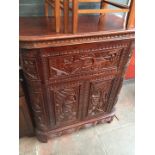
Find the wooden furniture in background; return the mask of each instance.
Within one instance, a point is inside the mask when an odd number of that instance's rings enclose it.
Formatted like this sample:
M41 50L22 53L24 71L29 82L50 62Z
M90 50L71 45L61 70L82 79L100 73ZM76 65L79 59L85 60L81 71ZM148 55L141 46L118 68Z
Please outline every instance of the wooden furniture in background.
M61 0L63 1L57 0L58 1L52 0L45 0L45 15L48 16L48 6L52 6L50 7L54 8L54 15L56 22L56 32L60 32L60 12L61 8L63 10L64 18L64 31L65 33L68 32L69 22L69 11L73 12L72 13L72 31L73 33L77 33L78 27L78 18L79 14L96 14L96 13L101 15L99 19L103 17L102 16L106 14L107 13L126 13L124 16L124 21L123 25L125 29L135 28L134 27L134 21L135 5L135 1L133 0L129 0L127 5L123 4L122 4L108 0ZM98 9L79 9L79 3L84 3L86 2L95 3L99 2L100 4L100 8ZM111 9L107 7L110 5L116 7L118 8L116 9ZM72 7L69 6L70 3L72 3ZM102 22L102 19L101 21L99 20L99 22Z
M78 14L94 14L98 13L102 15L106 14L107 13L113 13L124 12L128 13L130 11L129 7L130 9L130 2L129 5L125 5L115 2L113 2L109 0L74 0L72 1L73 5L73 33L76 33L78 28ZM102 6L98 9L79 9L78 5L79 3L83 3L84 2L89 2L93 3L100 2L100 6ZM116 7L119 9L111 9L106 7L109 5L111 5ZM126 24L126 19L125 22Z
M27 105L27 104L24 91L23 92L23 87L21 81L19 84L19 137L29 136L33 136L34 134L33 126L32 121L30 114L29 109Z
M68 31L68 26L69 20L68 22L69 16L69 0L45 0L44 6L45 8L44 7L45 12L45 16L48 17L49 15L49 8L51 8L51 12L53 8L54 12L55 24L55 29L57 33L59 33L61 28L61 10L64 17L64 21L63 19L64 23L63 22L64 26L64 32L67 33ZM70 9L71 11L71 8ZM52 14L51 15L52 17Z
M60 0L45 0L45 5L44 3L45 9L45 16L49 16L49 7L53 8L54 10L55 24L55 29L57 33L60 32L60 12L61 14L60 10L62 7L61 8L61 4Z
M132 47L134 40L134 29L124 30L122 26L123 20L114 15L109 15L105 14L103 19L105 22L104 26L99 28L96 23L98 22L98 17L82 16L79 17L80 24L78 33L74 34L55 33L55 29L49 29L48 25L54 26L54 19L50 17L47 24L46 17L38 17L20 18L20 59L27 85L28 92L35 122L35 133L38 139L43 142L47 142L48 139L77 131L80 129L86 128L100 123L111 122L115 114L114 107L117 101L119 92L122 86L123 79L127 65L131 55Z
M134 29L135 27L135 0L132 0L130 6L130 11L127 18L127 29Z

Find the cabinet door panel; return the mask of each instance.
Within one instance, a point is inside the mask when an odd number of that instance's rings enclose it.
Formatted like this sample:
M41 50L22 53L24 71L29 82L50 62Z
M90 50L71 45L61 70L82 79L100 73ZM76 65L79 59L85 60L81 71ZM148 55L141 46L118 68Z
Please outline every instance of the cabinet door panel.
M74 85L68 85L70 84L65 85L61 83L62 84L51 86L51 100L53 104L54 102L55 117L56 125L64 125L72 123L78 121L79 117L80 117L79 115L80 97L81 97L80 92L81 94L81 85L76 84Z
M106 113L107 108L109 104L109 100L111 91L113 86L113 81L115 80L107 80L105 81L92 81L90 84L89 94L88 105L87 116L96 116L94 115L102 114Z

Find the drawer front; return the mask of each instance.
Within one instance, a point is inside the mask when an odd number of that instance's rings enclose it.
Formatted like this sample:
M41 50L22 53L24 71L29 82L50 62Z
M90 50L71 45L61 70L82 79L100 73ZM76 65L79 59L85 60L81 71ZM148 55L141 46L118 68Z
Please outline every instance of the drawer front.
M43 50L42 55L43 58L45 63L46 73L48 75L48 79L47 80L77 76L77 75L86 76L90 74L100 73L100 72L108 70L113 70L117 71L120 65L121 57L122 59L123 54L125 54L125 48L127 48L129 44L128 42L121 42L120 40L120 44L114 42L110 43L97 43L77 45L73 45L71 46L54 48Z
M53 77L66 76L79 74L84 73L88 73L96 71L101 71L108 68L112 68L117 69L119 62L122 50L123 49L116 49L114 50L102 51L98 51L91 53L80 54L76 54L65 56L50 57L48 60L49 60L50 77L53 78Z

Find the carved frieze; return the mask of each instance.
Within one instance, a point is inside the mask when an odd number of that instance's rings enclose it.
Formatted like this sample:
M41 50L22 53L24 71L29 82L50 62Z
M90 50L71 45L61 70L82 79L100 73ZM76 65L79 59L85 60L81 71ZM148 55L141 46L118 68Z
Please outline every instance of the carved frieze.
M110 50L104 51L96 50L96 52L92 52L78 55L77 54L64 56L51 57L47 58L49 59L49 63L50 77L68 76L71 75L84 73L88 73L96 71L103 70L109 68L113 68L117 69L120 57L121 57L122 49L112 49L114 50Z
M134 31L128 32L130 31L126 32L114 32L105 34L101 34L101 33L98 35L93 34L89 35L90 34L83 36L80 35L75 37L58 38L54 38L39 40L25 40L21 39L20 42L20 47L23 48L29 49L38 48L52 47L67 46L72 45L76 45L84 43L104 42L111 41L119 40L134 39L135 35L134 36Z

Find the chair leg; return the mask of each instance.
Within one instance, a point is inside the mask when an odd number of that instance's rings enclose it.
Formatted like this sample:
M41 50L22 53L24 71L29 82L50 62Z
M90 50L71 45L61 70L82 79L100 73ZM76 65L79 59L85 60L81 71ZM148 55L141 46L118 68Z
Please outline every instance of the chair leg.
M102 1L101 2L101 6L100 7L101 9L105 9L108 8L108 4ZM105 15L105 13L101 13L100 15Z
M60 0L55 0L55 22L56 32L59 33L60 31Z
M72 6L73 4L72 8L73 7L72 11L73 9L73 13L72 18L73 16L72 23L73 26L72 30L73 28L73 33L76 33L77 32L78 24L78 0L72 0Z
M64 32L67 33L68 32L69 18L69 0L65 0L62 2L64 2L63 6L64 4Z
M44 6L44 10L45 16L48 16L48 4L45 0Z
M135 0L131 0L130 6L130 10L128 14L128 17L126 23L126 29L134 28L135 26Z

